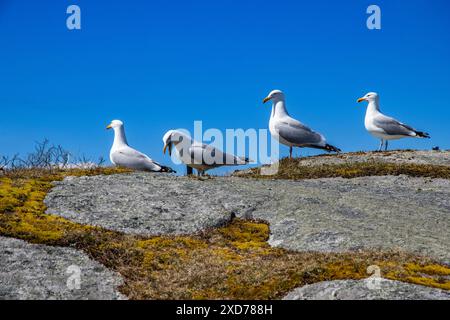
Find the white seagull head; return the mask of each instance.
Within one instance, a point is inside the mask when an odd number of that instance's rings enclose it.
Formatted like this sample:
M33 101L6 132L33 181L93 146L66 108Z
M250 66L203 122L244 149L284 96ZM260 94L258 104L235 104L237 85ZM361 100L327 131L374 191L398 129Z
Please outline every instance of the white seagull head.
M111 128L115 130L119 128L123 127L123 122L119 120L114 120L105 128L107 129L111 129Z
M372 102L378 102L379 98L379 95L377 93L373 92L370 92L365 95L365 96L358 99L357 102L359 103L363 101Z
M265 103L271 100L274 102L280 101L285 99L284 93L280 90L273 90L273 91L269 93L269 94L263 101L263 103Z
M163 153L165 154L167 148L168 150L169 155L171 155L172 149L172 145L176 145L182 142L186 138L188 138L187 135L177 130L168 130L170 131L166 132L162 139L164 144Z

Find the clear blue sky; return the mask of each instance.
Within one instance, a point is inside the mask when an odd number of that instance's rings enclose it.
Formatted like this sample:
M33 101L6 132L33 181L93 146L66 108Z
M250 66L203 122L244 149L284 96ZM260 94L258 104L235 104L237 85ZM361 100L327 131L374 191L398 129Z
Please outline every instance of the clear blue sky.
M326 1L197 0L119 1L94 0L22 1L0 0L0 154L26 153L32 149L34 141L47 138L78 154L83 153L91 157L108 156L113 134L104 129L112 118L125 121L129 143L159 161L170 165L170 159L162 155L162 135L170 128L192 128L194 120L203 120L203 128L267 128L270 111L261 101L271 89L281 89L286 93L289 112L294 116L325 135L329 141L346 151L375 149L379 143L366 132L363 124L365 108L355 100L369 91L380 92L382 111L433 135L431 140L406 139L391 143L391 147L429 149L433 146L450 149L450 2L446 0ZM82 31L69 31L66 27L66 8L71 4L80 5L82 12ZM380 5L382 12L382 31L371 31L366 28L366 8L371 4ZM302 150L303 154L312 154L317 151Z

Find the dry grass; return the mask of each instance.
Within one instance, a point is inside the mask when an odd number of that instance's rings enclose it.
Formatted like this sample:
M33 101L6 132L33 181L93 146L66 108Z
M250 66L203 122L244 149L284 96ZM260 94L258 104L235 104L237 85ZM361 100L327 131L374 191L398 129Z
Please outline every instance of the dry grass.
M331 178L337 177L350 178L364 177L367 176L405 175L413 177L424 177L450 179L450 166L416 164L404 163L392 163L371 161L369 162L354 162L342 164L325 164L314 166L307 166L301 165L302 158L295 158L293 159L285 158L280 160L280 166L277 174L273 175L260 175L260 168L254 168L249 171L244 173L240 172L237 176L242 177L265 179L293 179L297 180L306 179Z
M97 169L99 170L50 172L42 171L25 171L10 173L0 178L0 235L22 239L34 243L78 248L109 268L120 273L124 279L124 285L119 289L131 299L276 299L298 286L326 280L345 279L361 279L367 277L366 268L371 265L379 265L383 277L450 290L450 268L429 259L401 252L358 251L343 253L319 253L313 252L301 253L270 247L267 241L270 231L268 225L261 221L234 220L229 225L191 236L141 237L78 224L56 216L45 214L44 197L51 187L51 180L61 180L64 176L120 173L125 171L118 169Z

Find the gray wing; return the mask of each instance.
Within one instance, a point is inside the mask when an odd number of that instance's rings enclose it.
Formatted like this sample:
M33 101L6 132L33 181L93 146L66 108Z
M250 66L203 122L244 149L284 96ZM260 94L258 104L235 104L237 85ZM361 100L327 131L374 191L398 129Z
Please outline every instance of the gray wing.
M277 130L280 137L289 142L296 145L301 146L316 145L320 145L324 144L324 137L320 134L314 131L305 125L300 122L296 121L281 121L275 125L276 130Z
M225 153L219 149L213 146L205 144L195 143L189 148L191 159L195 163L199 163L210 166L214 167L224 165L233 165L246 164L246 160L240 158L236 156L231 154Z
M146 155L132 148L128 147L124 148L115 151L112 155L112 159L115 164L126 167L140 170L161 171L161 165L154 161Z
M374 118L374 125L382 129L386 133L390 135L407 136L415 135L416 130L413 128L396 120L396 119L383 115L379 115Z

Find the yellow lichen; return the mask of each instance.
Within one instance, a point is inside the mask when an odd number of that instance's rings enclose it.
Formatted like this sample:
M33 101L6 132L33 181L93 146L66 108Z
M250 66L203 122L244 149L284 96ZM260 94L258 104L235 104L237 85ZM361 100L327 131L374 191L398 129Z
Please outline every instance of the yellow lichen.
M238 249L244 250L249 249L263 249L269 247L267 241L269 237L269 227L266 223L260 222L256 222L240 220L236 220L235 223L225 226L227 227L218 228L217 232L225 240Z
M433 263L426 264L414 262L404 264L403 270L392 271L387 273L386 278L394 280L399 280L412 283L441 289L450 290L450 267Z
M407 271L412 272L418 272L430 275L450 276L450 267L439 265L425 265L425 266L414 264L407 264L405 267Z

